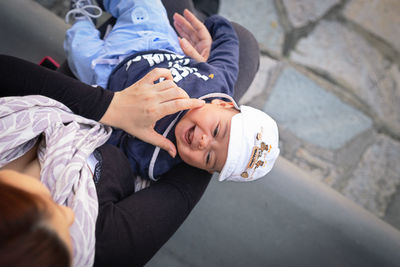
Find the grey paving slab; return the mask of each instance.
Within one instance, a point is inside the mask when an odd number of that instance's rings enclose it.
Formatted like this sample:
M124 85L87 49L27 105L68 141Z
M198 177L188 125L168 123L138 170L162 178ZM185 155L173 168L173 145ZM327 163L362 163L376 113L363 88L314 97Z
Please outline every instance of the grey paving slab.
M310 0L283 0L287 15L292 25L296 28L301 27L306 25L310 22L314 22L320 18L331 8L340 2L340 0L324 0L320 1Z
M267 56L260 56L260 64L259 69L252 83L249 88L240 100L239 103L242 104L249 104L253 100L262 94L266 90L268 85L273 78L274 73L277 69L279 64L278 61L271 58Z
M278 14L273 1L258 0L254 0L250 2L239 0L221 0L219 14L231 20L239 23L251 31L255 36L259 43L262 50L267 50L278 55L281 55L284 38L284 31L278 20Z
M376 1L354 0L349 1L344 10L344 16L348 19L358 24L369 31L383 39L400 52L400 15L400 1L396 0L382 0Z
M283 72L278 79L269 98L264 107L265 111L277 120L279 126L288 129L298 137L309 143L329 149L338 149L355 137L372 126L372 120L359 111L341 101L338 97L328 92L306 76L292 68L288 67Z
M358 165L352 174L352 179L349 180L347 185L342 192L345 196L351 199L379 217L383 217L390 201L395 194L400 183L400 143L383 135L379 135L375 143L370 146L363 155Z
M400 95L399 84L400 76L398 66L393 64L382 56L378 51L361 36L338 22L334 21L320 21L318 25L310 35L300 41L289 57L294 61L312 68L324 74L328 75L339 83L356 97L366 104L365 109L388 128L400 135Z

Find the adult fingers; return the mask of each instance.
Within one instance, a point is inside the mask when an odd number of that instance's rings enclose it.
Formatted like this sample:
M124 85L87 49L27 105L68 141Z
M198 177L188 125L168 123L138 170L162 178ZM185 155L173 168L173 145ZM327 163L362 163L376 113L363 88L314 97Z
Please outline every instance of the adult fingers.
M159 112L159 116L161 117L178 112L183 110L202 107L205 103L205 101L199 99L191 98L189 99L177 99L169 101L163 102L165 103L160 104Z
M170 70L163 68L155 68L148 73L141 79L140 80L141 83L146 83L153 84L161 78L165 79L166 80L173 80L172 74L171 74Z
M135 136L137 137L143 141L160 147L160 148L165 150L174 158L176 155L176 148L174 144L169 140L163 136L154 131L154 129L150 129L152 130L147 131L142 135L144 136Z
M174 88L178 88L176 84L172 81L174 80L165 80L158 83L154 84L151 85L151 88L153 88L158 91L168 90L169 89Z
M175 88L170 88L166 90L160 91L158 94L160 103L162 103L175 100L178 99L189 99L189 95L182 89L178 87L173 87Z

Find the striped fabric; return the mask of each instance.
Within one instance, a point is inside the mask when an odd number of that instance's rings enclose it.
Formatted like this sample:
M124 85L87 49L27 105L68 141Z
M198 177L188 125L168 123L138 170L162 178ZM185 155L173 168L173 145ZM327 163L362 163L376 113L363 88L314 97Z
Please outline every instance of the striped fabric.
M56 203L71 207L75 213L75 221L69 230L73 241L74 253L73 258L74 266L92 266L94 260L95 238L95 225L98 212L98 203L95 186L86 161L89 155L98 147L105 143L111 133L111 128L104 126L97 122L75 115L64 105L47 97L39 96L26 96L22 97L10 97L0 98L0 167L21 156L29 150L37 141L40 134L44 137L39 145L38 156L41 167L41 180L47 187Z

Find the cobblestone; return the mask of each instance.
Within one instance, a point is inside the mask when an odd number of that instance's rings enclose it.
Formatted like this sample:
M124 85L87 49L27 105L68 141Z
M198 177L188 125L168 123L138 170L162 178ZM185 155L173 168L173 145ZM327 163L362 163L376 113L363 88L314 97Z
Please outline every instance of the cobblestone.
M297 28L302 27L306 25L311 22L315 21L322 17L330 8L334 6L340 2L339 0L325 0L321 1L309 0L283 0L288 17L293 27Z
M279 66L278 61L266 56L260 56L260 66L258 71L251 85L247 91L240 100L240 104L247 104L251 101L265 92L269 84L273 81L274 73L278 70Z
M384 216L388 202L390 201L400 183L400 176L399 178L400 168L399 162L400 156L400 143L393 140L383 135L379 135L375 143L368 148L361 158L361 160L352 174L347 186L342 190L343 194L357 203L365 207L373 213L380 217Z
M344 103L334 95L322 88L312 80L292 68L286 68L280 76L270 96L265 105L264 110L279 121L281 127L287 128L291 131L298 137L309 143L325 148L334 150L339 148L356 136L371 127L372 121L359 111Z
M282 48L284 40L284 32L283 28L279 23L278 13L273 1L257 0L253 0L251 3L240 0L230 0L228 1L221 1L220 14L231 20L239 23L244 26L252 32L253 32L258 41L262 50L267 50L277 55L282 55Z
M372 115L378 124L382 124L393 131L395 135L400 136L400 105L395 104L400 102L400 92L398 88L399 73L398 68L385 58L371 45L361 36L338 22L334 21L321 21L312 33L307 38L300 40L294 51L291 53L290 58L294 61L314 69L319 72L327 75L340 84L354 96L355 101L358 99L367 106L360 107Z
M363 0L352 0L347 5L344 11L344 15L347 19L357 23L364 28L383 39L394 47L395 49L400 50L400 15L400 1L396 0L365 1Z

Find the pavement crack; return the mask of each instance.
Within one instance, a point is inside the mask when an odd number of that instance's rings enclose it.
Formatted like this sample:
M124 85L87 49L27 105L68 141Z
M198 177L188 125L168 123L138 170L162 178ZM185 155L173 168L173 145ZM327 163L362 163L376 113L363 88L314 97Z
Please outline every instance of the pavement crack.
M311 33L321 20L336 20L341 17L340 13L341 13L347 1L346 0L342 1L336 5L332 6L325 14L318 19L314 21L310 22L304 26L298 28L294 28L289 21L287 12L285 7L281 0L277 0L275 1L277 8L280 22L285 31L282 53L284 57L289 57L292 50L294 50L300 40L307 37Z

